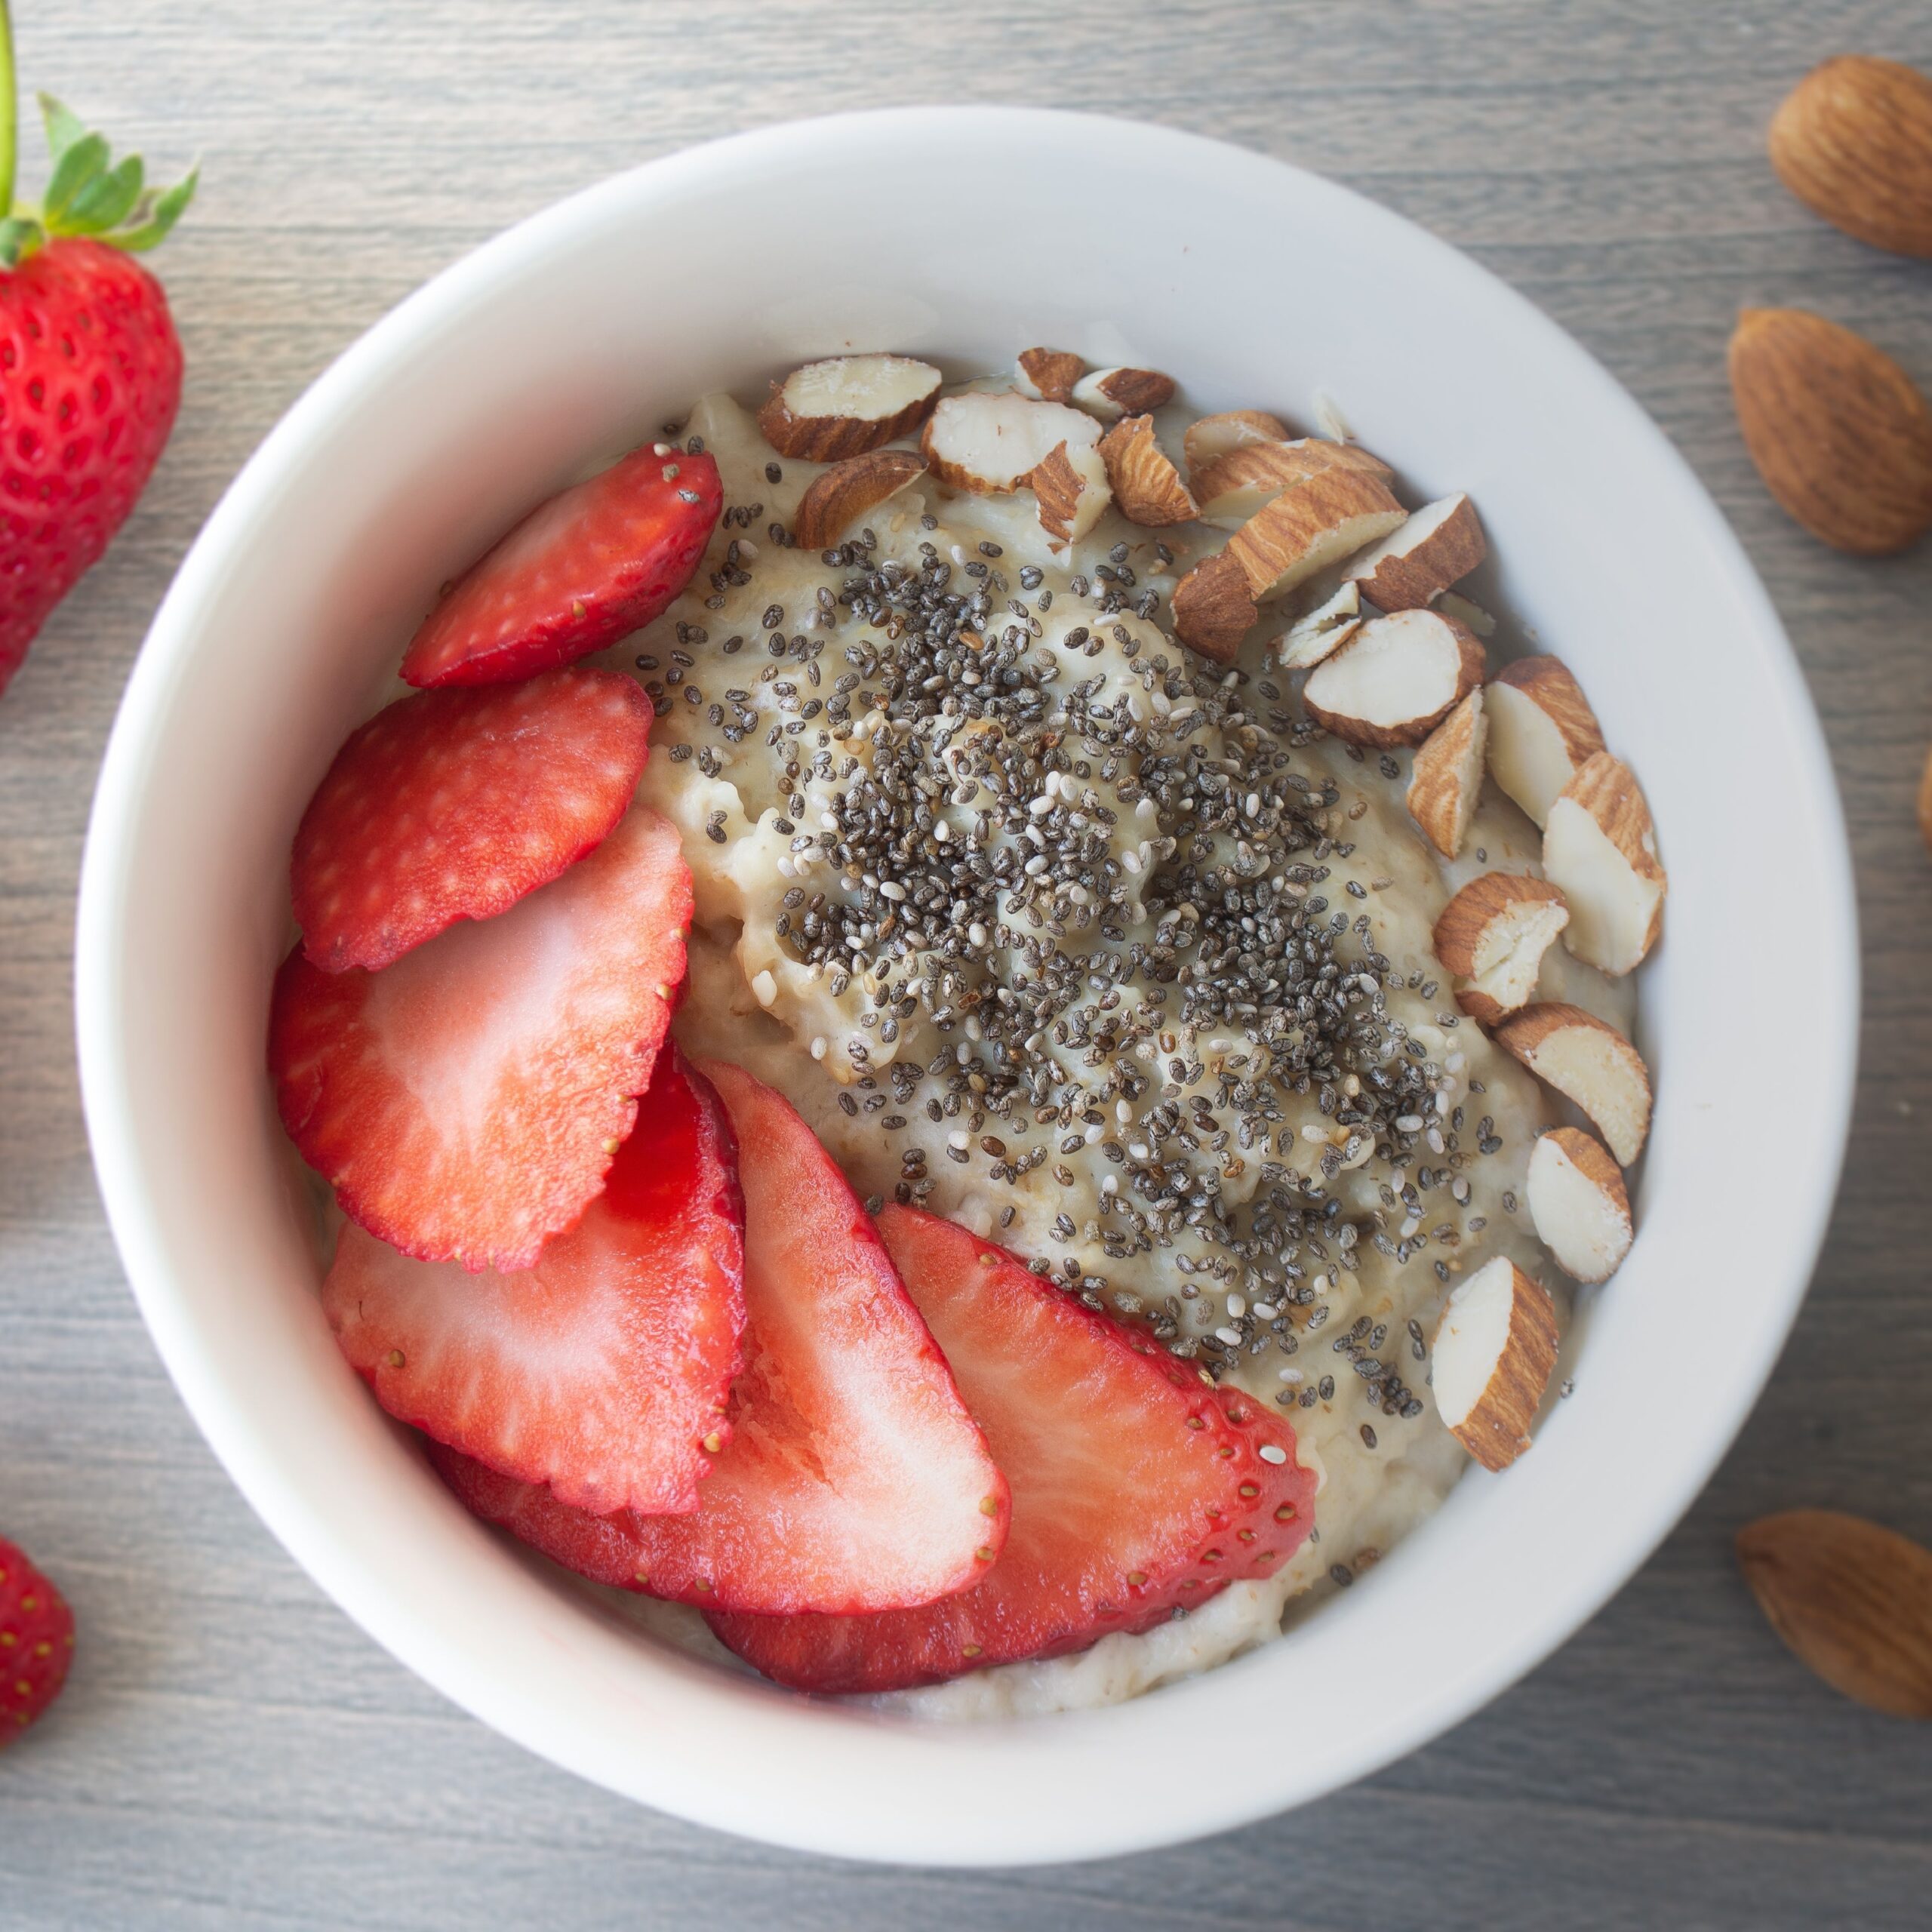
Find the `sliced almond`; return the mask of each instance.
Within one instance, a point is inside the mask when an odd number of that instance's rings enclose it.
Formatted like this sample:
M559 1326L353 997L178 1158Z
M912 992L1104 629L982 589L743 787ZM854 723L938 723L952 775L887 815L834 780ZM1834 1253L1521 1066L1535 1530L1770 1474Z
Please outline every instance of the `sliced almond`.
M1504 791L1540 828L1546 823L1549 808L1579 768L1605 746L1598 722L1573 674L1554 656L1537 656L1518 660L1500 670L1489 686L1487 708L1492 724L1487 755L1491 774Z
M835 357L802 366L777 385L758 414L758 427L768 441L783 456L829 463L864 453L909 432L930 414L942 380L940 371L921 361L895 355L871 354Z
M951 488L983 494L1008 494L1026 485L1029 477L1063 443L1072 453L1097 448L1101 432L1091 417L1078 410L1005 392L974 392L944 398L937 405L921 434L921 450L936 478Z
M1115 499L1127 519L1143 527L1160 528L1190 521L1198 513L1195 503L1175 466L1155 438L1152 416L1143 414L1123 419L1106 433L1098 445Z
M844 460L825 470L810 483L801 499L793 521L792 534L796 545L806 550L821 550L835 544L857 521L926 472L925 460L914 451L881 449Z
M1652 1094L1647 1069L1633 1045L1620 1031L1582 1008L1561 1002L1533 1004L1497 1027L1493 1037L1542 1081L1578 1106L1598 1129L1620 1165L1627 1169L1639 1157L1648 1132Z
M1481 680L1484 658L1481 642L1452 620L1429 611L1411 611L1365 622L1345 647L1318 666L1303 689L1303 702L1309 714L1327 731L1348 743L1380 749L1421 743L1453 708Z
M1544 832L1543 869L1567 898L1574 915L1564 943L1576 956L1614 976L1629 972L1645 957L1660 934L1667 878L1657 855L1655 829L1644 796L1629 768L1601 751L1581 765L1549 809Z
M1189 469L1203 520L1229 529L1238 528L1282 493L1312 477L1337 469L1358 471L1386 481L1393 473L1388 466L1357 446L1320 438L1304 438L1282 443L1256 441L1232 449L1204 469Z
M1531 1445L1530 1429L1554 1367L1559 1338L1554 1307L1548 1292L1503 1255L1484 1264L1458 1286L1445 1306L1432 1345L1432 1389L1441 1418L1475 1460L1492 1472L1506 1468Z
M1201 561L1180 580L1171 596L1171 608L1176 635L1192 649L1223 664L1232 663L1244 638L1258 618L1258 610L1248 590L1246 572L1226 552L1220 552Z
M1481 791L1487 728L1480 686L1469 691L1430 735L1415 755L1407 801L1411 814L1444 857L1458 857Z
M1266 504L1235 532L1227 547L1247 572L1251 592L1260 602L1275 599L1330 564L1383 536L1404 518L1402 508L1378 476L1362 470L1340 466L1309 476Z
M1358 589L1353 583L1346 583L1326 600L1299 617L1277 644L1277 660L1283 669L1291 672L1312 669L1350 639L1364 621Z
M1558 1128L1539 1137L1530 1155L1524 1192L1538 1237L1567 1275L1581 1283L1599 1283L1611 1278L1626 1257L1633 1240L1633 1223L1623 1175L1606 1149L1592 1136L1577 1128Z
M1426 605L1481 564L1487 554L1484 534L1472 504L1466 494L1433 501L1412 514L1401 526L1349 565L1348 575L1359 583L1364 596L1387 613Z
M1569 913L1560 891L1546 881L1519 875L1491 872L1469 881L1451 900L1435 924L1433 944L1437 958L1460 982L1456 995L1461 1009L1486 1027L1496 1025L1526 1004L1535 990L1543 955L1568 921Z
M1455 592L1448 591L1433 600L1434 606L1445 615L1455 618L1486 641L1494 635L1497 620L1490 612Z
M1164 405L1173 398L1177 387L1172 378L1158 371L1140 368L1113 367L1095 371L1080 379L1072 388L1069 400L1109 421L1127 415L1146 414Z
M1111 497L1107 470L1097 445L1072 448L1063 440L1025 479L1038 497L1038 518L1054 551L1063 551L1088 532L1106 507Z
M1043 347L1023 349L1017 358L1019 374L1015 386L1022 394L1065 404L1086 368L1083 358L1075 354Z
M1257 443L1285 443L1291 438L1288 427L1273 415L1258 410L1238 410L1221 412L1196 420L1186 431L1183 438L1184 460L1189 477L1195 481L1217 460L1235 449Z

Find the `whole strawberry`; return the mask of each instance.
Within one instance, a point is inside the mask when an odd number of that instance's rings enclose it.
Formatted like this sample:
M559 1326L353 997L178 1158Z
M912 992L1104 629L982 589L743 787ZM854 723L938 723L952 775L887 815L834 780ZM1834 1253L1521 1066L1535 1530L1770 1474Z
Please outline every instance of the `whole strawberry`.
M106 142L49 96L40 97L52 159L48 183L38 208L14 202L15 116L9 77L0 106L0 691L4 689L49 612L101 553L137 500L168 437L179 402L183 355L161 286L129 256L154 247L165 236L192 197L196 176L159 192L147 187L138 155L114 162ZM0 0L0 51L11 75L10 29Z
M18 1546L0 1537L0 1749L42 1714L58 1694L66 1678L74 1643L74 1618L63 1596Z

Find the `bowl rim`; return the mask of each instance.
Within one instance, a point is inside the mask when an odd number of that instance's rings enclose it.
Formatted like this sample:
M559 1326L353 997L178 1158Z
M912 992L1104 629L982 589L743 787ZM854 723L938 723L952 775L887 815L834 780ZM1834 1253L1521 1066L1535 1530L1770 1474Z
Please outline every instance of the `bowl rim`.
M1854 893L1841 806L1823 731L1782 623L1738 540L1684 457L1605 368L1526 297L1427 229L1323 177L1213 138L1112 116L1030 107L932 106L862 110L770 125L681 150L604 180L530 216L443 269L352 343L287 411L229 485L186 556L152 624L123 694L97 786L83 855L76 928L75 1008L82 1103L106 1216L143 1318L197 1425L250 1505L318 1584L379 1643L454 1703L547 1759L614 1790L696 1822L808 1851L961 1867L1046 1863L1147 1850L1247 1824L1367 1776L1459 1723L1558 1648L1643 1565L1697 1497L1756 1404L1796 1316L1825 1235L1844 1156L1857 1069L1860 968ZM201 605L305 460L311 441L371 383L478 303L520 279L533 256L700 186L722 167L796 156L798 142L859 149L938 133L964 145L1078 143L1089 161L1110 142L1170 155L1177 167L1233 171L1260 190L1326 202L1411 256L1419 275L1457 279L1530 335L1644 443L1749 623L1802 756L1789 779L1807 794L1823 846L1846 863L1814 888L1838 901L1814 927L1821 974L1844 990L1823 1008L1817 1185L1787 1217L1789 1265L1753 1334L1736 1339L1728 1403L1704 1416L1696 1454L1654 1481L1644 1526L1516 1623L1512 1644L1474 1667L1447 1669L1415 1708L1372 1735L1334 1740L1317 1772L1285 1758L1279 1774L1235 1795L1186 1786L1158 1814L1043 1817L993 1841L940 1822L889 1841L819 1798L785 1815L761 1814L745 1793L672 1761L647 1771L595 1749L503 1681L465 1667L398 1583L366 1573L319 1509L275 1468L266 1437L234 1411L198 1344L195 1322L171 1281L125 1096L117 1048L131 843L171 691L193 653ZM1022 1729L1035 1750L1053 1758L1051 1727L1109 1722L1107 1712L965 1727L899 1724L792 1700L848 1764L854 1752L881 1758L885 1779L942 1778L983 1774L999 1761L987 1733Z

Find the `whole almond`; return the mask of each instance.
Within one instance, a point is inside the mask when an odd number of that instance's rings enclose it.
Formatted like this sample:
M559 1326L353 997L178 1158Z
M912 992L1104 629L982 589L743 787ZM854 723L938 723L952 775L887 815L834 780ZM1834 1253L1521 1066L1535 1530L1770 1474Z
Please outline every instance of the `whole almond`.
M1874 345L1852 331L1801 309L1746 309L1729 344L1729 370L1738 419L1748 450L1771 494L1798 522L1826 543L1854 554L1877 556L1904 549L1932 528L1932 411L1905 371Z
M1897 252L1932 260L1932 82L1915 69L1889 60L1844 55L1826 62L1807 75L1781 104L1770 128L1769 147L1772 164L1786 187L1817 214L1861 241Z
M1878 1711L1900 1716L1932 1720L1932 1551L1869 1521L1835 1512L1798 1509L1761 1518L1739 1532L1735 1547L1744 1575L1774 1630L1802 1662L1841 1693Z
M1921 775L1917 804L1918 823L1922 840L1929 852L1932 852L1932 752L1929 752Z

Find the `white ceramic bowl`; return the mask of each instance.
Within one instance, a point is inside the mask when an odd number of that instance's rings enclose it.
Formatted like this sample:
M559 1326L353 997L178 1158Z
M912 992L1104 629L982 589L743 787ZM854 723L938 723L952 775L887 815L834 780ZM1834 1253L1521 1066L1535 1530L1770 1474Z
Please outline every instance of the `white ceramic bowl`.
M767 130L664 159L597 187L513 229L439 277L358 342L291 411L232 487L181 569L134 672L100 780L81 892L77 998L86 1110L107 1210L140 1306L184 1399L247 1498L320 1585L402 1661L486 1722L582 1776L689 1819L786 1844L862 1858L968 1864L1057 1860L1126 1851L1241 1823L1358 1778L1463 1718L1559 1644L1639 1566L1704 1483L1761 1389L1802 1295L1835 1188L1853 1084L1857 997L1854 905L1838 806L1820 731L1779 623L1724 522L1667 441L1596 363L1525 302L1446 245L1321 179L1200 138L1088 117L973 109L883 112ZM811 1703L653 1647L468 1520L340 1361L325 1326L263 1063L267 989L285 933L286 854L301 805L440 583L589 457L615 453L703 393L849 346L896 348L992 368L1035 341L1174 371L1203 408L1263 403L1300 412L1319 384L1418 491L1471 491L1491 533L1504 607L1570 662L1649 792L1672 877L1667 940L1644 975L1642 1035L1660 1088L1632 1257L1581 1322L1575 1393L1546 1417L1534 1452L1500 1478L1472 1474L1420 1531L1289 1640L1127 1706L1046 1721L933 1727Z

